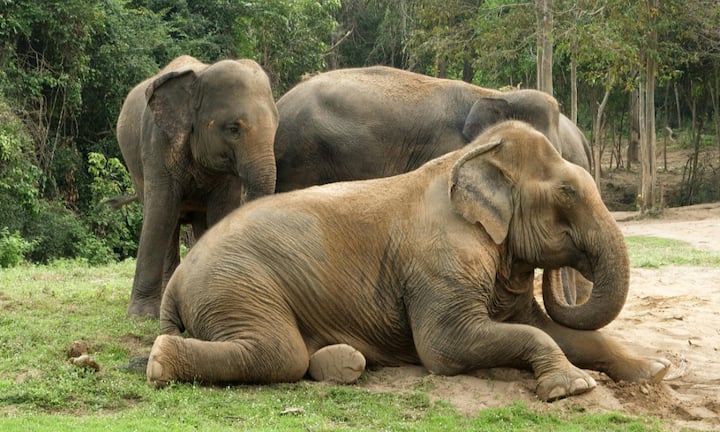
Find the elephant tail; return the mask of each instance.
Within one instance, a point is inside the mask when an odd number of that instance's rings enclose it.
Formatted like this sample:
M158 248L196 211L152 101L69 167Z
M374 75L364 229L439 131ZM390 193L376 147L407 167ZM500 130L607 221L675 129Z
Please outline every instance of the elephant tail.
M98 208L102 206L110 206L113 210L118 210L124 206L133 202L139 202L139 199L137 195L126 195L122 196L111 198L102 202L98 204Z

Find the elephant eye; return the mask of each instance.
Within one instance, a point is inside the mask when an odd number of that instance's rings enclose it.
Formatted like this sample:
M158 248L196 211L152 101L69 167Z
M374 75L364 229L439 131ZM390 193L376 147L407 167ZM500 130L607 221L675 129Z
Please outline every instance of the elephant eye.
M235 123L231 123L227 125L226 130L231 133L234 134L240 134L242 130L241 126L239 124Z
M567 184L563 184L560 186L560 190L565 194L571 196L575 195L576 191L576 189L571 185Z
M563 183L558 187L559 195L559 199L561 203L564 203L564 205L572 206L575 202L577 198L577 189L572 184Z
M236 139L241 137L242 135L248 128L246 124L243 120L239 119L240 120L230 122L226 124L225 129L229 134L233 135Z

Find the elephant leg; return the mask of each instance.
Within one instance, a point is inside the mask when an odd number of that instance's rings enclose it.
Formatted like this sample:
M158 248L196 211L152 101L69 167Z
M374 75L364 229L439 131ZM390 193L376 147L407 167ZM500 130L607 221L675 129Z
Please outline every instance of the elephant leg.
M163 292L175 270L180 265L180 233L181 225L178 220L173 234L170 239L167 249L167 251L164 262L163 280L162 285L161 293Z
M256 383L293 382L302 379L308 369L309 359L307 349L297 328L279 326L273 330L248 337L224 341L206 341L172 335L161 335L155 341L149 357L146 371L148 383L160 388L172 381L199 381L209 383L235 382Z
M336 344L323 347L310 356L308 374L317 381L328 381L343 384L350 384L356 382L364 371L366 364L366 359L361 353L351 346L346 344Z
M532 369L537 380L536 394L541 400L550 401L586 392L597 386L595 380L585 372L570 363L560 348L550 336L537 328L525 325L496 322L486 319L480 319L472 324L464 323L463 332L446 332L434 331L425 337L416 337L416 345L423 364L431 372L446 375L452 375L475 369L507 366L528 368ZM425 328L448 328L446 324L435 325Z
M561 269L561 273L563 292L567 304L572 305L576 304L575 275L574 269L565 267Z
M533 311L531 324L541 329L552 337L558 344L569 360L574 364L582 368L595 370L603 372L616 381L645 381L660 382L670 368L670 362L665 358L645 358L634 354L620 344L617 340L598 331L575 330L556 323L541 310L540 306L533 300Z
M561 269L563 292L566 301L568 305L582 304L589 298L592 291L592 283L586 279L576 270L570 267L565 267Z
M143 205L143 221L138 248L136 268L128 311L128 316L151 317L158 318L164 277L166 257L171 240L176 229L179 215L180 203L179 197L174 196L172 186L167 184L159 185L146 181L145 186L145 195Z
M195 218L192 223L192 236L193 244L206 232L208 228L208 224L204 218Z
M244 193L244 187L241 180L234 176L229 176L214 189L209 194L207 201L207 208L205 217L205 221L207 228L212 226L227 215L239 207L245 202ZM200 237L196 235L196 240Z

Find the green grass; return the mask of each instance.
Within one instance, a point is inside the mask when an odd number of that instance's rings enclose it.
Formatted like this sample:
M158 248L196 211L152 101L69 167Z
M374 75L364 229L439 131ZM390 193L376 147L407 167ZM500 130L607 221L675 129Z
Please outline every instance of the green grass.
M657 268L667 265L713 267L720 266L720 253L696 249L690 244L686 242L677 240L648 236L627 236L626 241L629 252L631 266L643 268Z
M0 270L0 431L136 431L296 430L301 431L414 431L457 430L507 431L518 430L555 431L593 431L608 430L647 431L664 430L659 421L616 414L590 414L576 408L548 409L549 413L539 414L523 403L497 409L488 409L473 417L462 415L446 401L430 402L425 385L400 393L377 393L355 386L333 386L304 381L299 383L272 385L204 386L192 384L173 384L160 391L146 385L144 375L127 371L124 367L132 357L146 354L159 330L157 320L126 318L126 312L134 266L132 261L100 267L90 267L83 263L65 261L46 266L24 266ZM76 339L88 341L101 368L99 372L75 368L66 361L65 349ZM299 408L295 413L282 414L287 408Z

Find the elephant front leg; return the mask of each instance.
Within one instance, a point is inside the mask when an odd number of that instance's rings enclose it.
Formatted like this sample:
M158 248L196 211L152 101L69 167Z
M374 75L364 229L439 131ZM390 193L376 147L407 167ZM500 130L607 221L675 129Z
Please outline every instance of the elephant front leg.
M534 303L534 320L533 324L545 331L555 340L571 362L580 367L604 372L615 381L623 380L633 382L647 381L654 382L660 382L668 371L671 364L666 358L647 358L636 355L621 344L617 340L598 331L587 331L571 329L554 322L542 311L539 305Z
M180 200L171 193L175 189L170 185L154 185L146 181L145 186L145 196L143 206L143 221L139 243L135 273L128 312L128 316L147 317L159 318L159 311L163 286L164 274L168 264L166 257L173 252L173 240L177 249L178 237L173 238L177 228L180 206Z
M525 325L494 322L488 319L483 319L462 331L438 332L433 335L416 339L419 354L424 366L433 373L452 375L476 369L506 366L526 368L532 369L537 380L536 394L540 400L551 401L587 392L596 386L595 380L585 372L570 363L560 348L550 336L537 328Z

